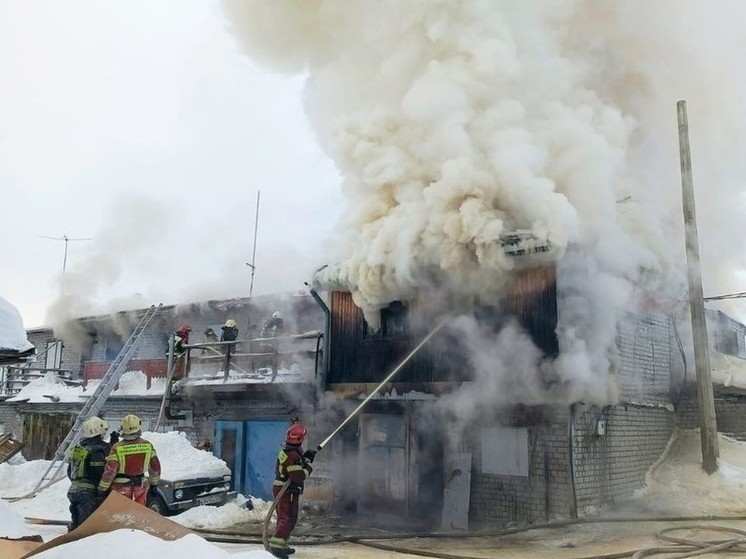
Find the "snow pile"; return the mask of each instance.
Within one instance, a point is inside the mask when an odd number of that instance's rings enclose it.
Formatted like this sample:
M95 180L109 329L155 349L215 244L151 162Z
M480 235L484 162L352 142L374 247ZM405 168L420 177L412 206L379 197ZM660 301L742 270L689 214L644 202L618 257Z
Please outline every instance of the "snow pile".
M121 376L116 389L112 392L111 396L132 396L163 395L165 388L166 377L158 377L151 379L151 385L149 389L147 386L147 375L141 371L126 371ZM93 392L102 380L99 379L92 379L87 383L86 390L86 394Z
M65 402L80 402L80 397L85 394L82 387L77 387L69 386L59 379L56 373L52 372L48 372L42 377L32 380L25 386L13 397L7 400L8 402L21 401L26 401L34 403Z
M196 448L190 443L185 434L178 431L164 433L146 432L141 435L155 446L162 468L162 479L173 481L201 477L219 477L231 474L230 470L224 461L210 453Z
M0 464L0 497L11 497L21 495L27 493L32 490L44 474L51 462L46 460L25 461L16 464L14 459L11 463L6 462Z
M26 525L21 517L4 501L0 500L0 538L20 538L35 535Z
M229 557L233 559L272 559L272 555L265 550L243 552L231 554L195 535L189 535L174 541L165 541L141 531L129 530L118 530L108 533L98 534L42 552L37 557L41 559L68 559L72 557L79 559L101 559L102 555L109 559L130 559L134 557L141 559L163 559L169 557L178 557L182 559L224 559Z
M8 349L23 352L32 348L34 346L28 340L23 324L21 315L15 307L2 297L0 297L0 349Z
M637 493L633 502L650 511L662 514L687 515L699 515L743 513L746 500L746 443L719 434L719 447L720 453L719 470L710 475L706 474L702 468L702 464L699 429L677 431L660 460L652 466L646 477L646 487Z
M296 364L292 364L287 368L279 368L273 380L273 376L272 369L267 367L259 368L252 372L243 370L239 371L231 369L227 379L222 371L191 377L187 380L187 385L231 384L276 383L295 382L309 382L313 379L311 374L302 370L300 366Z
M171 520L190 528L210 530L222 530L238 525L252 524L257 526L263 523L271 503L257 499L251 498L253 509L245 508L241 505L247 501L243 499L228 503L220 507L204 506L195 507L171 518Z

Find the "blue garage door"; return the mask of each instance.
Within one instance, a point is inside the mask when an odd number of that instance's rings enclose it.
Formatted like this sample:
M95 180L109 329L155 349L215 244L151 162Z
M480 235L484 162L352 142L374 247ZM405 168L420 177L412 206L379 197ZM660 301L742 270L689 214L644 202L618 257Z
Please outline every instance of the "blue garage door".
M244 486L250 495L266 500L272 499L271 492L274 475L275 460L280 447L283 443L286 431L289 426L287 421L263 421L246 421L246 458L244 476Z
M245 450L244 423L232 421L217 421L215 427L214 450L214 454L225 462L230 469L232 474L232 489L244 494L244 483L243 479Z

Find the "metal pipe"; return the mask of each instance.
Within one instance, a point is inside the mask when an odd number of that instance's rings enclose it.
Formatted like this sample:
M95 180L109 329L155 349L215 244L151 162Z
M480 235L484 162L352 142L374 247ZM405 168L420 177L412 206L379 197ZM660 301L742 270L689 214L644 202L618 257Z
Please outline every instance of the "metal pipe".
M323 373L321 383L322 387L326 385L326 380L329 369L330 351L330 338L331 316L331 312L329 308L320 296L317 291L312 288L306 281L305 284L308 288L311 295L323 311L325 315L324 342L323 367Z

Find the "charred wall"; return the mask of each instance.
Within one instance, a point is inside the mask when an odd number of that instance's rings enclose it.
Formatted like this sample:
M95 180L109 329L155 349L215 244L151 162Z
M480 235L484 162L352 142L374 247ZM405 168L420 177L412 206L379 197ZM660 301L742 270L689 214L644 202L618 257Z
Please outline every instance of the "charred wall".
M327 379L328 383L365 383L378 382L403 359L435 323L436 316L428 317L419 301L407 302L404 307L408 314L403 330L388 331L384 319L380 332L371 333L364 319L362 311L355 305L350 292L335 291L331 294L330 369ZM528 269L517 272L511 289L504 299L495 305L475 305L474 316L481 326L491 329L497 335L508 321L514 319L527 331L536 345L548 356L557 356L559 348L556 332L557 312L556 272L554 266ZM457 382L472 379L468 364L466 344L445 327L397 374L396 382L406 383Z

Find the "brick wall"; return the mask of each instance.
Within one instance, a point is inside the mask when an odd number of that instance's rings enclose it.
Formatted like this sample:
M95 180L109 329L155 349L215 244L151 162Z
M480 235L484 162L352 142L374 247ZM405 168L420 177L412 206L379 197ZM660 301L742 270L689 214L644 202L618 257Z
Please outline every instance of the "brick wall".
M540 420L531 419L532 411L499 419L501 425L525 425L529 431L529 468L527 477L486 475L479 470L479 448L474 449L470 513L471 523L488 525L509 522L537 522L586 514L595 508L629 496L643 486L648 469L661 456L674 430L676 419L671 402L671 373L679 358L672 323L666 316L628 313L619 320L617 341L618 357L617 375L620 404L601 408L578 405L565 409L555 408L548 414L539 414Z
M602 409L594 408L579 411L573 422L573 465L578 513L581 517L595 508L629 496L644 485L646 473L652 464L659 459L672 435L676 421L672 408L621 404Z
M557 517L564 518L569 517L573 508L569 468L569 449L567 423L556 422L548 425L529 427L529 477L482 474L480 470L480 452L476 448L473 464L469 518L471 526L479 528L495 527L508 522L531 522L544 521Z
M715 412L718 432L731 436L740 440L746 440L746 395L738 394L729 395L725 394L719 394L714 399ZM696 388L691 387L682 396L678 402L677 409L678 426L683 429L699 428L698 404Z

